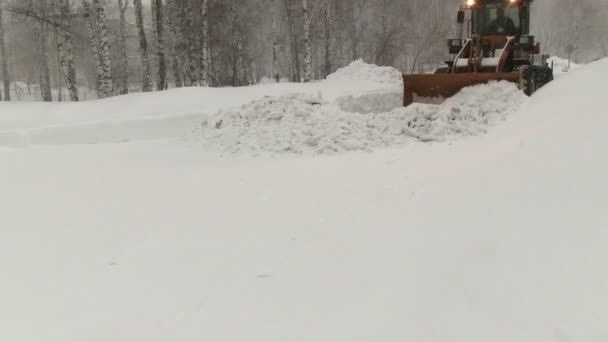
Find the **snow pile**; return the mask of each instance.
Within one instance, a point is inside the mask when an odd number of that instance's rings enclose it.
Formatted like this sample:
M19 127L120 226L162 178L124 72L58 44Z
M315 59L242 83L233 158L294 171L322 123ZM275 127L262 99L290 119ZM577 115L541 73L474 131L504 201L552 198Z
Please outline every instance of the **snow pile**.
M402 73L396 69L391 67L381 67L376 65L364 63L361 59L353 62L349 65L336 71L336 72L327 77L327 81L332 82L352 82L369 81L378 83L389 84L397 86L401 86L402 82Z
M477 135L486 133L488 128L503 120L511 114L517 111L523 103L527 101L528 97L518 89L516 85L505 81L500 81L465 88L455 96L438 105L415 104L407 108L396 109L393 113L397 117L405 117L409 121L400 123L413 131L420 140L427 141L441 141L452 137Z
M527 98L515 85L505 82L496 82L468 88L440 105L415 104L407 108L399 108L382 112L375 110L374 104L384 105L383 99L393 99L388 102L394 104L394 97L384 94L363 96L356 99L349 97L329 104L318 97L302 94L262 98L236 109L221 111L203 122L201 134L205 148L223 153L244 153L259 152L282 153L315 153L320 154L351 151L367 151L376 148L398 145L417 140L426 141L440 141L456 136L475 135L485 133L488 126L505 117L518 108ZM362 108L360 112L342 110L347 107L353 109ZM356 106L345 105L349 99L355 102Z
M392 111L395 108L403 106L403 90L399 92L365 94L360 96L349 96L338 99L337 102L340 109L347 112L360 113L380 113Z
M382 144L382 136L376 127L368 127L360 115L345 114L336 107L324 102L320 98L304 94L294 94L277 97L265 97L233 110L223 111L202 123L203 144L207 147L228 153L251 152L261 151L278 153L282 152L299 153L311 151L322 153L367 149L369 145Z

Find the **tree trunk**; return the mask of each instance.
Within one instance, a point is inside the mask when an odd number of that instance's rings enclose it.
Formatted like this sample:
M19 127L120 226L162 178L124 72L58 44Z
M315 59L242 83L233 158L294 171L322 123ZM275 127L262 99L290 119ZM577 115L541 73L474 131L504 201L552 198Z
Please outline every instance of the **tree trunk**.
M99 53L97 36L91 18L91 12L90 6L87 0L82 0L83 10L83 16L85 24L89 37L92 54L96 64L97 80L96 84L97 84L98 97L101 98L105 97L103 91L103 77L104 77L102 64L101 57Z
M121 95L128 94L129 90L128 69L127 39L126 18L126 12L129 4L129 0L118 0L120 20L120 33L119 46L121 59L121 63L120 83L120 87L119 92Z
M167 2L168 6L169 15L168 16L168 23L169 29L173 37L172 42L170 60L172 70L175 84L175 86L179 88L183 86L180 64L180 47L182 40L180 25L181 10L178 6L176 0L171 0Z
M60 15L63 28L63 42L59 45L61 60L62 71L63 71L65 80L70 96L70 100L74 102L79 101L79 95L76 80L76 71L73 53L71 18L71 8L69 0L60 0Z
M185 24L187 42L188 64L188 86L195 86L198 84L197 63L198 65L197 53L197 45L195 37L196 37L194 23L194 16L192 12L192 5L191 0L185 0L184 12L185 20Z
M8 60L6 47L5 40L5 35L2 17L3 16L3 12L2 8L3 2L0 0L0 53L1 67L3 79L4 93L4 101L11 101L10 92L10 77L8 67ZM0 100L2 100L1 97L0 95Z
M360 33L357 24L357 19L361 12L357 13L354 1L348 2L350 15L348 21L350 23L349 28L350 28L351 50L351 60L354 61L359 59L359 47L361 38L360 37Z
M153 3L155 3L155 21L154 19L156 38L156 49L158 71L157 76L157 90L163 90L167 89L166 78L165 44L164 37L163 14L163 5L162 0L153 0Z
M103 94L105 98L113 95L113 82L112 67L108 34L105 11L105 5L102 0L95 0L95 6L97 15L96 19L99 31L100 53L103 72Z
M39 57L40 79L40 88L41 92L42 100L46 102L52 102L52 92L50 76L50 72L48 64L48 50L46 38L47 26L44 21L39 21L39 28L37 33L39 46ZM40 0L41 12L41 16L44 17L46 16L47 4L46 0Z
M42 100L46 102L52 102L52 91L50 77L50 71L48 65L48 51L45 32L44 24L41 23L37 33L40 36L38 37L39 43L39 57L40 79L40 88Z
M232 71L233 75L232 86L241 86L247 84L246 75L244 60L244 55L243 51L244 47L239 26L239 20L237 4L237 0L233 0L231 9L232 15L232 47L233 69Z
M57 64L56 85L58 90L57 95L57 101L62 103L63 99L63 85L62 80L67 83L67 60L63 50L64 48L64 42L59 38L58 29L58 25L53 25L53 39L56 45L57 51ZM51 13L55 14L55 9L56 1L52 1L51 9ZM61 18L61 7L58 21L60 22L64 19Z
M325 62L324 79L332 72L331 53L331 0L325 0Z
M209 58L208 54L209 44L209 31L208 4L208 0L202 0L201 5L201 17L202 21L201 30L201 47L202 53L200 73L200 86L206 87L209 85L208 80Z
M312 66L312 51L310 35L310 31L311 17L308 6L308 0L302 0L303 19L304 25L303 29L304 41L304 82L310 82L312 77L311 78Z
M151 39L148 40L149 46L149 51L153 56L150 61L151 68L152 72L152 77L159 76L154 72L158 70L157 50L157 30L156 32L157 27L156 20L157 22L156 13L156 7L157 5L156 0L150 0L151 18L152 26Z
M238 49L237 47L239 39L239 35L237 27L238 16L236 0L232 0L231 13L232 37L232 86L234 87L240 85L239 78L240 73L239 66Z
M272 73L275 80L278 84L280 82L279 63L278 58L279 52L278 33L276 15L276 0L273 0L272 5L272 9L271 13L272 17L272 33L273 49L272 54L273 58L272 69Z
M143 71L142 88L142 92L148 92L152 90L152 85L151 68L149 59L148 54L148 45L143 24L143 9L142 0L133 0L135 10L136 24L138 31L142 64Z
M287 17L290 31L291 52L292 56L292 82L301 82L300 58L299 53L299 46L298 39L293 2L291 2L295 0L285 0L285 4Z

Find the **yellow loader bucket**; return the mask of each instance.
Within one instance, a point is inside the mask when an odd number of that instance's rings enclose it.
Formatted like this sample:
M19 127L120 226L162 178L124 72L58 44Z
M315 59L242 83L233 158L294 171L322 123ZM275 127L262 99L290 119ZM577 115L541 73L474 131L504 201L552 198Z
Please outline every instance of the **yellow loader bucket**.
M404 87L404 107L416 102L436 102L453 96L463 88L474 85L487 83L491 81L500 81L502 80L517 83L519 83L520 77L519 73L514 72L508 73L457 73L435 74L403 75Z

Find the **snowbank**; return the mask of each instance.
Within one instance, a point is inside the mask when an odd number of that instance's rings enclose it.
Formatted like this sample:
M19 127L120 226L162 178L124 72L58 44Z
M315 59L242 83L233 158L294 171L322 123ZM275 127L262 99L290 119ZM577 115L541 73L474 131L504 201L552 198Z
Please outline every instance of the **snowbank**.
M44 103L0 102L0 146L62 145L104 143L180 138L206 118L219 110L243 105L269 95L280 96L297 93L323 97L327 101L332 101L343 97L400 92L401 86L395 69L381 68L358 61L338 72L332 81L326 81L307 83L273 83L237 88L207 88L191 87L151 93L138 93L95 101L72 103Z
M226 153L270 152L275 153L316 153L321 154L348 151L368 151L375 148L401 145L414 140L429 141L443 140L458 136L477 135L486 132L488 126L506 117L526 101L526 97L514 84L500 82L468 88L439 105L415 104L406 108L398 108L383 112L387 105L400 106L400 95L388 94L369 94L359 98L349 97L333 102L327 102L320 98L303 94L263 98L234 109L221 111L202 123L202 142L206 149L211 149Z
M562 58L555 56L550 58L549 57L548 62L549 66L553 66L554 74L557 77L576 69L580 67L581 66L572 62L569 63L567 59Z
M366 63L361 60L357 60L345 67L338 70L334 73L328 76L326 80L330 82L371 82L388 84L398 86L402 85L402 73L394 68L390 67L382 67L375 65Z
M193 127L197 127L206 117L221 109L245 103L269 94L286 94L296 92L307 92L311 94L318 94L320 90L307 85L287 84L283 87L279 85L254 86L236 89L205 89L197 88L176 90L150 95L136 94L99 101L63 104L23 103L0 103L0 146L23 147L35 145L62 145L108 143L180 138ZM359 85L348 87L325 87L322 91L323 95L330 99L352 94L364 93L376 88L372 85Z

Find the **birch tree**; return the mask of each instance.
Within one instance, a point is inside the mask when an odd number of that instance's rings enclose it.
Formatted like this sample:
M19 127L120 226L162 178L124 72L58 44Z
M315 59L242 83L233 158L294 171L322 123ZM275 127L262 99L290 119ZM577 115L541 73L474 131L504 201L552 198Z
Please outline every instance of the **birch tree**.
M302 0L303 21L304 51L304 82L311 82L312 62L312 52L311 39L310 34L311 16L308 5L308 0Z
M38 47L40 90L43 101L48 102L52 102L52 92L50 76L50 72L48 64L49 54L48 56L47 35L47 22L43 20L39 20L38 25L36 25L35 32L38 37ZM46 18L47 4L46 0L40 0L41 18Z
M201 0L201 18L202 22L201 29L201 56L200 81L200 85L204 87L208 86L208 80L209 58L209 25L208 4L208 0Z
M276 82L280 82L279 65L279 59L278 61L279 54L278 31L277 25L276 10L276 0L273 0L271 5L272 7L271 16L272 14L272 43L273 41L272 48L272 70L273 76Z
M127 41L126 16L126 12L128 8L129 4L129 0L118 0L119 14L119 29L120 35L119 40L120 60L121 70L119 80L120 85L119 88L119 94L128 94L129 90L128 64Z
M63 50L63 43L62 38L60 39L58 32L58 26L61 25L62 18L61 17L61 8L58 15L56 15L56 10L57 0L51 0L51 17L55 19L53 19L53 40L56 46L57 58L57 72L56 76L57 98L58 103L63 101L63 82L67 83L67 62L65 54Z
M156 54L158 71L157 72L157 90L163 90L167 88L166 75L166 68L165 45L164 35L163 14L164 13L162 0L152 0L155 5L154 8L154 22L156 38Z
M108 97L113 95L113 85L112 66L108 36L105 11L105 5L102 0L95 0L96 20L99 33L99 41L102 70L103 70L102 86L102 90L101 92L103 97Z
M296 24L296 18L295 7L293 2L294 0L284 0L285 7L286 11L286 15L290 33L291 52L292 60L291 66L292 72L292 82L301 82L300 60L300 56L298 38Z
M10 92L10 78L8 66L8 61L6 45L5 38L5 34L3 22L3 9L4 1L0 0L0 56L2 75L3 79L4 93L4 101L11 101ZM0 95L0 101L2 100L1 93Z
M180 14L181 10L178 5L176 0L168 0L167 6L168 12L168 26L173 39L172 40L173 43L170 50L170 62L173 73L174 83L177 88L183 87L183 81L180 64L180 53L181 51L180 46L182 42L182 31L180 27Z
M98 94L98 97L104 97L103 88L104 87L103 83L104 73L101 58L98 47L98 40L96 32L91 16L91 10L89 2L86 0L82 0L83 12L83 17L86 28L88 34L89 42L96 67L96 82Z
M233 55L232 86L239 86L245 84L244 73L243 44L239 27L238 17L238 13L237 0L233 0L231 8L232 18L232 45Z
M327 77L332 72L331 55L331 23L332 25L331 16L332 0L325 0L325 14L324 18L325 18L324 22L325 36L325 53L324 57L325 61L324 66L324 77Z
M71 101L79 101L79 97L78 88L76 82L76 69L74 59L73 51L71 19L71 8L69 0L59 0L61 24L63 28L62 32L63 34L63 41L59 42L58 46L61 62L60 60L61 67L70 96Z
M148 92L152 90L152 81L151 68L149 59L148 54L148 45L143 24L143 7L142 0L133 0L135 11L136 24L138 32L142 66L143 70L142 85L142 92Z
M183 10L184 10L185 24L185 29L187 41L188 79L188 86L196 86L198 82L197 66L198 62L197 54L198 54L196 41L195 36L196 38L194 23L194 17L192 9L192 0L185 0Z

